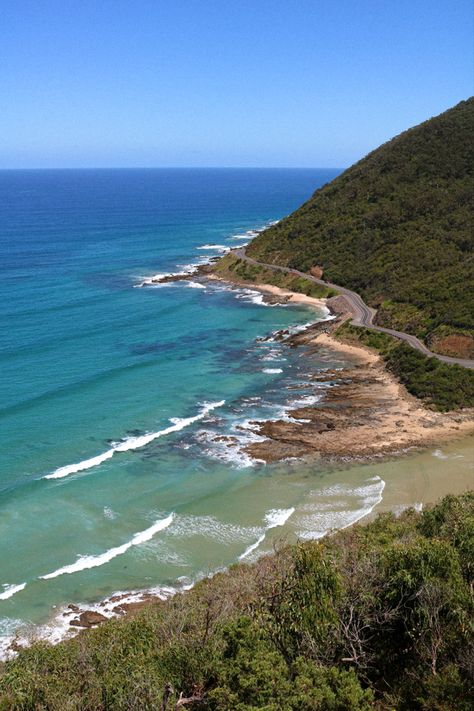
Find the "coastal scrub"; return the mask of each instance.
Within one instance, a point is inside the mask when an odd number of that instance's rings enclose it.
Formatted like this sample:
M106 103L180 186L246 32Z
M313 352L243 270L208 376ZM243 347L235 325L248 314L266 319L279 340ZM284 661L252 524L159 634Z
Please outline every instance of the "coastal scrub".
M473 673L474 669L473 601L474 491L457 497L451 495L422 513L409 509L397 517L386 513L367 525L358 525L321 540L284 547L252 565L241 564L196 585L194 589L163 602L159 601L121 620L110 621L54 647L39 641L0 667L0 709L10 711L86 711L197 708L219 711L266 709L270 711L367 711L377 709L468 711L474 703Z
M376 350L382 357L387 367L407 389L409 393L420 399L428 407L443 412L474 407L474 371L457 365L450 365L442 362L433 357L428 357L417 351L405 343L401 342L389 335L345 322L335 331L335 336L341 340L364 345Z

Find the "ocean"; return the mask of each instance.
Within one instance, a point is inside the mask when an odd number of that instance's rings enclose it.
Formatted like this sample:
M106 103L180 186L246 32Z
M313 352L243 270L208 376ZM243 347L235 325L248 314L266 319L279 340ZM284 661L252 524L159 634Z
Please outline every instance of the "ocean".
M287 214L338 173L330 170L161 169L149 170L0 171L1 332L0 466L0 646L35 629L54 641L70 627L64 607L71 603L89 607L117 593L150 589L164 596L236 561L254 559L282 536L316 539L332 528L350 525L381 502L385 483L378 469L360 467L350 472L327 472L317 466L288 461L272 466L250 460L241 447L256 437L247 427L251 419L281 417L294 402L311 403L325 394L305 391L308 370L343 367L344 362L325 350L301 358L301 351L264 338L281 328L297 329L311 320L327 318L327 312L294 305L268 306L255 291L189 279L169 284L146 286L153 275L181 272L248 241L258 230Z

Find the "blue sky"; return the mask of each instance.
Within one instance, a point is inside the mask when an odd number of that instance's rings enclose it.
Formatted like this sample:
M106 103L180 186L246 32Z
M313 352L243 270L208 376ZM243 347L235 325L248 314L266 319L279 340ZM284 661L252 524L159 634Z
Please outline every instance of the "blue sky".
M344 167L402 130L444 110L473 93L473 7L469 0L63 0L0 0L0 167L218 166L285 166Z

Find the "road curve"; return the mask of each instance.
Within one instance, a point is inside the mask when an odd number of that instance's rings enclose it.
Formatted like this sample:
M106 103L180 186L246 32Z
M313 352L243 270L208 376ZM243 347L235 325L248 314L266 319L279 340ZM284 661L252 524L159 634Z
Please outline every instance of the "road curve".
M456 364L469 369L474 369L474 360L451 357L431 352L426 345L413 335L376 325L372 322L376 314L376 310L366 305L359 294L344 287L324 281L306 273L286 267L260 262L246 255L245 246L232 251L239 258L256 265L300 276L319 285L332 288L344 297L352 316L352 325L361 326L385 333L405 342L428 357L433 357L447 364Z

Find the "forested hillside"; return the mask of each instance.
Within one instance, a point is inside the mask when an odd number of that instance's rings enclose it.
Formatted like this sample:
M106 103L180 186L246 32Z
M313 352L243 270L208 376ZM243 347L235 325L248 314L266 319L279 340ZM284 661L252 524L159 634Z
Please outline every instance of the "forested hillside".
M110 622L55 647L38 642L0 669L0 709L7 711L171 711L177 709L205 709L216 711L394 711L468 711L474 707L474 604L474 492L457 497L450 496L423 514L410 509L397 518L388 513L367 526L356 526L320 541L288 546L252 565L239 565L197 585L192 591L153 605L126 619Z
M323 268L325 279L358 291L369 304L379 309L377 320L379 324L414 333L425 340L433 350L450 355L474 357L474 278L473 235L474 97L439 115L405 132L380 147L319 190L300 208L276 225L261 233L246 250L249 256L264 262L275 263L307 271L316 265Z

